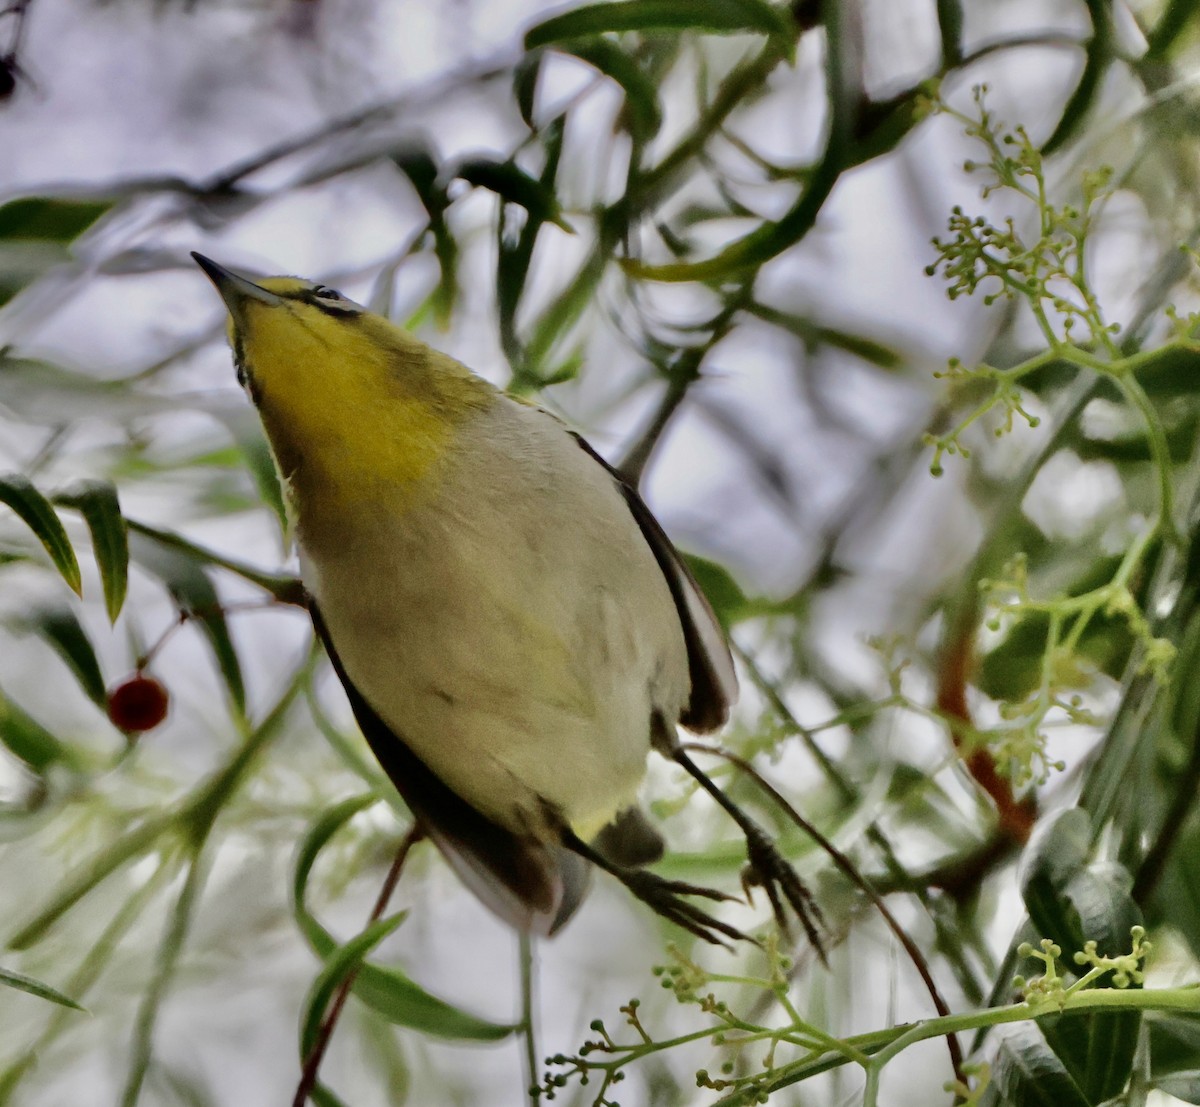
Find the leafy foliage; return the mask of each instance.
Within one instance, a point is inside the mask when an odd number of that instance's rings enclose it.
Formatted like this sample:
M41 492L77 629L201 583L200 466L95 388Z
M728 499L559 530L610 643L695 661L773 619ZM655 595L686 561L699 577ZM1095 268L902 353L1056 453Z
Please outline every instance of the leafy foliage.
M37 1024L0 1019L0 1104L36 1102L55 1063L72 1064L85 1002L123 1064L119 1102L205 1102L162 1048L166 1006L192 988L197 964L238 976L282 944L305 966L297 1051L309 1058L344 990L360 1019L341 1025L371 1062L313 1083L313 1101L333 1105L353 1078L403 1094L431 1040L520 1045L533 1099L611 1104L700 1102L905 1102L893 1062L921 1043L938 1042L947 1103L1139 1104L1151 1088L1200 1103L1200 959L1200 693L1190 675L1200 663L1199 313L1195 288L1195 105L1187 74L1200 20L1188 1L1142 8L1147 50L1126 47L1109 4L1089 0L1079 71L1054 119L1004 123L1011 86L963 92L989 60L1033 44L1048 54L1065 46L1051 31L973 42L964 31L985 6L938 0L936 60L868 81L849 5L729 0L579 4L530 22L520 59L447 79L437 99L487 105L508 130L486 153L392 128L419 99L362 108L197 181L132 177L98 198L29 194L0 205L0 328L0 416L6 476L0 478L0 586L6 667L0 675L0 881L14 887L0 987L49 1000ZM722 502L690 563L735 647L747 695L725 742L740 757L721 782L758 813L813 882L837 942L828 974L771 930L735 960L674 944L655 976L620 981L637 994L574 1048L567 1017L536 1026L529 950L520 1018L447 998L416 921L449 913L417 853L408 907L366 917L356 873L378 874L410 819L338 709L300 613L305 593L279 554L289 519L264 441L232 383L191 388L194 361L226 366L215 325L141 336L119 378L22 337L88 287L149 277L165 286L191 240L209 232L257 254L255 219L298 195L361 196L380 181L406 225L362 270L336 255L329 268L433 340L493 352L513 393L537 397L593 430L623 423L622 470L636 481L671 453L671 430L700 422L712 429L743 494L821 534L804 565L759 588L734 552L765 541ZM927 269L991 345L959 350L930 381L922 353L874 322L865 291L858 318L786 287L794 264L818 253L863 170L891 172L930 134L969 142L974 199L953 204ZM720 386L784 350L787 390L805 393L807 436L834 428L870 458L856 487L830 462L838 509L811 527L786 442L741 412ZM888 510L913 486L975 525L970 539L923 534L916 559L949 564L887 599L862 563L869 547L897 548ZM687 788L666 781L654 806L677 841L661 871L734 888L742 856ZM132 740L105 713L113 677L151 672L173 694L171 718ZM1115 211L1134 202L1155 259L1114 289L1112 266L1132 267ZM854 392L933 405L922 427L883 431L885 398L848 417ZM858 654L829 625L860 627L862 584L874 605L904 610ZM1112 143L1105 84L1120 79L1139 108ZM770 122L783 104L789 126L815 119L810 143L780 154ZM242 892L227 948L215 953L213 920L231 889ZM1073 504L1063 488L1089 473L1111 490L1104 503ZM17 96L25 92L17 38L0 60ZM245 876L258 856L291 887ZM872 266L890 264L881 231Z

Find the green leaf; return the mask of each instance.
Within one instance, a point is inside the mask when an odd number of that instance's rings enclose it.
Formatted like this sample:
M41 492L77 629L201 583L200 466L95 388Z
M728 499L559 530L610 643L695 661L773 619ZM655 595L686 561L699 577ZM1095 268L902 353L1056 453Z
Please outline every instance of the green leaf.
M195 620L207 639L230 696L239 713L245 713L245 689L239 660L232 641L216 589L198 559L179 549L144 537L135 529L133 547L134 555L139 564L158 577L181 609L195 613Z
M301 844L293 877L293 910L297 923L310 945L316 948L328 934L307 908L307 885L313 867L320 852L337 831L357 814L380 800L373 791L343 800L325 812L312 826Z
M1063 948L1080 949L1085 941L1095 940L1100 955L1114 955L1128 951L1131 939L1130 934L1132 927L1143 923L1142 913L1131 897L1132 876L1118 863L1095 863L1075 874L1062 891L1063 899L1070 907L1078 926L1077 945Z
M1045 1016L1037 1021L1048 1043L1090 1104L1100 1104L1120 1093L1131 1075L1142 1019L1141 1011L1122 1011L1077 1012L1061 1015Z
M1069 808L1039 824L1022 857L1019 876L1021 893L1035 930L1059 945L1067 958L1083 948L1085 941L1094 940L1101 955L1112 955L1129 949L1130 929L1144 920L1129 893L1133 879L1120 864L1090 864L1092 829L1090 816L1081 808Z
M26 949L43 940L59 920L102 882L125 865L149 852L175 827L177 815L172 812L148 818L75 866L56 884L51 900L7 939L8 947L17 950Z
M19 973L0 967L0 985L7 986L50 1001L65 1007L80 1011L86 1010L76 1002L45 983Z
M445 212L450 203L445 184L440 177L438 165L428 150L422 146L411 146L392 155L394 163L408 178L426 210L429 217L429 230L433 237L434 253L439 265L440 278L438 284L431 294L429 304L438 327L448 326L458 294L458 269L459 247L445 220Z
M626 50L610 39L603 36L564 43L563 49L587 63L619 85L626 97L628 133L637 141L644 142L656 135L662 123L662 111L659 103L657 83L650 79Z
M539 180L528 174L513 162L482 158L464 160L456 169L455 176L477 187L483 187L495 193L504 200L524 208L536 221L551 222L573 234L572 228L564 221L554 192Z
M79 766L79 758L75 751L39 723L9 698L0 693L0 743L12 754L37 774L43 774L53 765L64 764L73 768Z
M1149 1033L1150 1084L1189 1103L1200 1103L1200 1049L1200 1018L1180 1013L1151 1012L1147 1014L1146 1022Z
M1200 16L1200 10L1196 6L1194 0L1169 0L1165 8L1148 36L1149 47L1146 58L1165 61L1168 53L1180 37Z
M108 202L82 201L32 197L12 201L0 207L0 239L38 239L65 243L71 241L113 206Z
M61 521L48 500L22 474L0 474L0 502L8 505L32 530L44 547L67 584L78 595L82 594L81 574L77 559Z
M390 917L378 920L348 942L332 951L310 989L302 1022L300 1040L300 1056L302 1061L308 1057L317 1039L321 1023L333 997L346 978L360 968L366 955L407 918L409 911L401 911Z
M992 1079L1004 1107L1092 1107L1034 1024L1017 1024L1002 1031L992 1071Z
M45 639L71 668L85 693L102 710L106 710L107 698L104 680L97 656L88 636L74 611L66 607L56 606L34 610L21 620L21 628Z
M1113 29L1109 9L1110 0L1085 0L1092 22L1093 34L1086 47L1085 63L1078 82L1067 102L1055 130L1042 147L1042 153L1047 156L1062 148L1077 135L1101 87L1104 75L1115 57Z
M1040 936L1052 939L1068 953L1083 947L1077 941L1078 919L1071 917L1063 893L1068 883L1086 865L1091 849L1091 821L1086 811L1079 808L1070 808L1039 822L1023 854L1018 875L1022 896L1034 927Z
M610 32L648 32L678 30L720 34L755 33L779 36L791 42L796 36L797 28L790 23L784 8L757 0L614 0L610 2L586 5L550 18L536 25L525 34L525 49L530 50L553 43Z
M127 591L129 554L127 528L120 506L116 489L112 482L101 480L87 480L78 483L56 498L57 502L76 508L81 512L91 534L94 553L101 578L107 612L111 622L115 622L121 611Z
M287 533L288 519L282 489L274 459L256 411L249 405L217 414L236 444L236 460L241 462L249 472L260 498L275 515L283 532Z
M1020 887L1035 932L1061 946L1067 966L1074 969L1072 955L1092 939L1101 955L1114 955L1129 949L1131 927L1142 922L1141 914L1129 893L1133 881L1129 873L1117 864L1088 864L1092 849L1092 826L1090 816L1080 808L1069 808L1038 826L1021 860ZM1046 1017L1038 1020L1048 1044L1087 1103L1098 1104L1121 1092L1131 1073L1141 1020L1139 1011L1114 1011Z
M435 1036L459 1040L496 1041L509 1036L516 1027L482 1019L451 1005L427 992L397 969L362 963L353 986L353 994L394 1025L411 1027ZM335 954L339 945L309 910L306 903L307 885L314 864L321 851L334 834L358 812L378 801L375 793L367 793L342 801L319 818L302 842L293 879L293 909L299 927L318 956L326 961Z
M942 44L942 68L948 71L956 67L962 59L963 12L959 0L937 0L937 18Z
M544 220L531 213L515 237L506 233L503 220L497 226L497 264L496 297L501 345L516 373L525 370L525 352L518 334L517 315L528 277L531 260ZM562 118L557 118L545 128L541 135L546 159L539 181L540 188L553 195L562 150L565 130Z
M1191 818L1169 854L1148 907L1148 912L1154 926L1167 924L1187 943L1194 956L1200 957L1200 820ZM1200 1039L1196 1047L1200 1050Z
M741 620L752 616L756 613L755 606L727 570L722 566L708 559L694 555L685 555L685 560L697 583L708 600L723 627L727 630Z
M128 529L142 540L138 542L135 550L144 553L149 546L158 546L196 563L225 570L263 589L279 602L306 607L306 593L300 580L292 575L266 572L198 545L173 532L163 530L132 520L127 520Z

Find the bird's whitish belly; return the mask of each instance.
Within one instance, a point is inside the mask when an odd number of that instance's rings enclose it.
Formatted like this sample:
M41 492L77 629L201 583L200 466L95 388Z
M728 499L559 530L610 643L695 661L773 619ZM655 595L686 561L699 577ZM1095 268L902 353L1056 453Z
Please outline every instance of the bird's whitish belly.
M652 710L676 719L689 693L686 648L670 592L651 552L610 476L545 414L505 402L499 412L481 415L469 450L447 456L424 503L395 516L385 510L385 497L374 517L341 527L335 546L317 549L305 541L303 504L299 519L306 577L351 680L397 735L463 798L503 824L542 833L547 803L585 833L596 829L630 800L644 772Z

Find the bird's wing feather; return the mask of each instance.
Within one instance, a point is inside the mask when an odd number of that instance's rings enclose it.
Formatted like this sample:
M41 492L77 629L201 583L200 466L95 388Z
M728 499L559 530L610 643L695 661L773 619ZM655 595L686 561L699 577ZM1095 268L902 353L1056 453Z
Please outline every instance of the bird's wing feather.
M515 928L545 935L552 934L568 920L585 895L591 870L587 862L561 846L518 835L488 819L447 786L379 716L348 677L315 602L309 602L313 622L348 697L360 728L375 756L422 827L463 882L492 911Z
M688 567L633 485L616 469L607 462L579 435L572 434L582 449L611 474L658 563L667 582L679 616L687 646L691 689L688 702L678 721L693 732L707 732L717 729L727 720L730 707L737 697L737 679L724 633L715 614Z

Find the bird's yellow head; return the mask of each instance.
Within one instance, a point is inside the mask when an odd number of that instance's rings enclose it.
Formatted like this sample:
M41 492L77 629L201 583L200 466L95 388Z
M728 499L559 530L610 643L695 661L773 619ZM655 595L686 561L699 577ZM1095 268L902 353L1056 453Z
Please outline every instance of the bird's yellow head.
M305 528L307 516L341 514L384 494L391 500L418 495L420 484L470 416L495 402L496 390L459 363L428 346L403 329L323 285L293 277L273 277L254 283L197 254L192 255L222 295L230 314L229 334L238 374L258 408L283 477Z

